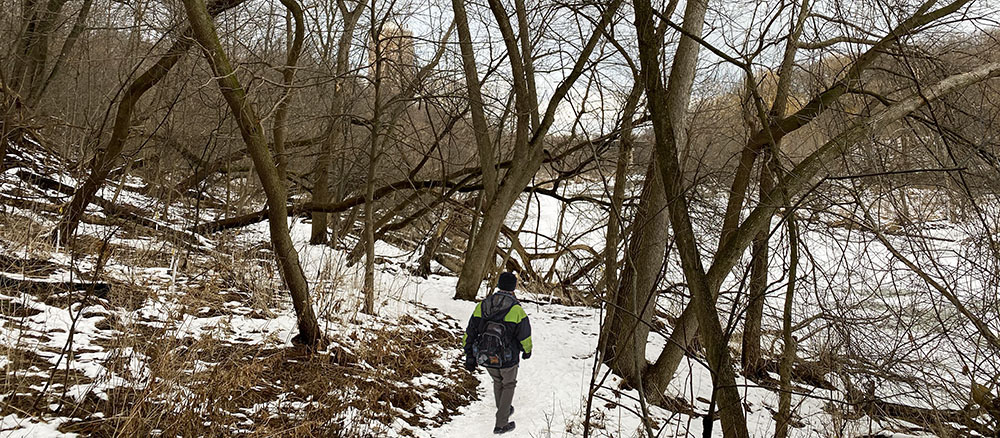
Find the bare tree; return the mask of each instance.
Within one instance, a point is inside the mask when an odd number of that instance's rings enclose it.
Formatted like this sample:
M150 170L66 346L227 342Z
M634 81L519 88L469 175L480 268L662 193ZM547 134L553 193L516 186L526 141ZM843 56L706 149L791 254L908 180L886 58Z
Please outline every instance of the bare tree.
M286 205L287 195L286 182L280 178L257 115L248 101L245 93L221 45L209 12L201 0L185 0L184 6L195 37L202 47L219 87L239 125L241 134L253 159L254 165L267 197L269 224L274 251L286 285L290 291L298 322L299 333L294 340L313 349L321 343L321 335L309 296L308 284L299 262L298 256L289 234Z
M789 187L793 178L789 176L779 179L771 191L741 224L740 217L754 162L761 150L807 125L829 109L859 83L861 76L882 53L881 51L893 44L905 35L957 11L969 1L959 0L932 10L937 1L930 0L924 3L906 19L902 21L858 57L838 80L804 104L799 110L764 127L751 135L742 149L739 162L734 172L718 248L708 273L710 290L716 297L723 279L742 254L744 247L740 242L752 240L750 236L739 234L750 228L751 219L764 221L769 219L763 215L765 211L773 212L774 206L766 207L767 199L780 200L774 193L786 193L794 197L801 188ZM646 381L656 381L660 388L665 388L698 330L700 322L696 314L698 305L692 302L685 309L671 333L670 340L652 367ZM829 158L819 152L834 147L833 143L855 139L867 124L860 122L844 130L798 165L824 166L808 159L815 157ZM716 54L738 65L747 66L698 39ZM986 79L972 74L975 78L959 86L941 85L949 91ZM886 112L894 120L909 114L910 109L899 115L896 111ZM805 184L803 180L795 179L796 184ZM893 108L904 108L898 102Z
M768 285L768 244L770 233L768 223L767 230L759 232L751 246L751 269L749 291L749 302L744 327L741 363L746 373L753 375L763 374L764 366L761 351L761 321L763 317L763 307ZM756 88L749 90L752 111L758 115L760 124L772 125L786 116L794 66L800 38L810 11L810 2L803 0L791 26L785 45L782 61L778 69L774 100L769 111L764 115L761 94ZM773 188L776 167L781 153L781 141L776 139L761 151L761 157L759 183L759 199L763 199ZM750 88L759 86L750 82L753 76L748 76L747 83Z
M289 104L293 91L292 87L298 65L298 61L302 51L305 29L302 9L296 0L281 0L287 11L286 21L293 21L295 26L288 26L287 51L287 58L282 71L282 84L284 91L280 98L274 115L273 132L273 142L279 180L283 182L287 180L288 157L286 149L286 138Z
M513 156L520 164L507 170L503 177L499 179L496 196L483 203L484 208L482 220L467 252L456 290L456 299L474 300L488 267L493 264L493 257L499 233L507 213L538 170L544 158L544 142L548 131L555 120L556 109L588 65L590 56L602 35L600 29L610 24L621 2L614 0L601 12L601 19L595 26L595 30L586 40L571 70L553 92L543 114L540 109L537 97L528 78L534 75L530 62L525 64L524 59L532 57L532 53L524 53L511 25L508 12L499 0L491 0L489 4L494 19L502 34L508 62L513 76L513 90L515 119ZM463 64L466 70L468 90L475 118L477 101L483 100L475 96L482 92L469 75L474 66L471 56L466 55L466 47L471 47L471 42L463 30L461 7L456 7L456 19L458 23L460 43L463 48ZM479 138L480 160L484 177L492 172L489 160L482 157L483 151L492 155L492 147L488 150ZM521 28L522 38L531 39L528 29ZM518 3L515 8L524 8L523 4ZM532 122L537 120L537 126L533 127Z

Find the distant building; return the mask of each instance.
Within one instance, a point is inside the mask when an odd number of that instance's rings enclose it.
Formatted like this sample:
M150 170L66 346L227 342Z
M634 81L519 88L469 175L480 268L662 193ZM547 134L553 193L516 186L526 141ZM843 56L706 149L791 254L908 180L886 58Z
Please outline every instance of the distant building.
M382 82L398 91L415 76L416 70L415 42L411 31L393 26L385 26L378 39L382 58ZM374 79L376 64L376 58L375 41L371 41L368 52L369 52L370 75Z

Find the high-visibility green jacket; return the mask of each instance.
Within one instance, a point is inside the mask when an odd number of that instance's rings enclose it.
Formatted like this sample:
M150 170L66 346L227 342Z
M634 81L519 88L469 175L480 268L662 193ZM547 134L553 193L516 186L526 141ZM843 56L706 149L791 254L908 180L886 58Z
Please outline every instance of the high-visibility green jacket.
M504 361L500 368L507 368L518 364L522 353L531 354L532 350L531 330L528 317L518 301L511 292L498 290L477 304L473 313L462 341L462 345L467 355L473 354L473 347L482 331L486 321L503 321L505 328L504 332L508 339L505 343L511 350L509 355L510 359Z

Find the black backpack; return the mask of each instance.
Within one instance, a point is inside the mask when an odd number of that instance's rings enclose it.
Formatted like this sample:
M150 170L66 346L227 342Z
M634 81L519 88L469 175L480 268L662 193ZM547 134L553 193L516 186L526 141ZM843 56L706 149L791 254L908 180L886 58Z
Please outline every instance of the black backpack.
M504 364L510 360L510 352L507 346L506 326L503 322L493 321L485 321L484 327L473 347L476 360L479 365L489 368L501 368Z
M511 307L515 302L512 297L501 296L497 295L484 300L483 307L483 318L480 333L473 345L473 353L477 363L487 368L501 368L510 363L513 357L512 350L508 344L510 337L507 332L508 328L503 319Z

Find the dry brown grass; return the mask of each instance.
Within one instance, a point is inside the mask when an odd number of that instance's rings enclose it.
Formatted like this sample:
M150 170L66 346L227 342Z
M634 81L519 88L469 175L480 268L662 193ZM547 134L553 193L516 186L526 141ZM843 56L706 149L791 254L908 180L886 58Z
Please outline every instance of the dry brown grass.
M165 436L236 436L357 437L380 436L398 418L417 428L430 427L447 421L459 408L475 398L478 380L457 368L446 370L437 362L443 348L457 348L454 334L442 328L426 330L403 321L400 326L378 330L367 340L337 339L338 343L357 342L355 348L332 347L329 352L311 354L300 348L260 348L254 345L227 343L212 338L177 340L180 345L154 341L145 352L149 357L151 378L143 389L120 388L109 393L108 401L88 400L91 404L80 409L86 412L104 412L104 419L87 418L65 425L62 430L98 437L139 436L161 433ZM423 417L417 410L423 403L441 401L443 410L430 417ZM412 383L417 376L439 376L439 386L420 386ZM194 363L211 363L206 369L192 370Z
M111 288L96 292L41 285L4 292L76 314L80 304L99 307L82 316L97 328L86 347L77 342L56 368L44 355L60 355L50 327L26 320L40 313L17 299L0 298L0 325L24 332L24 338L0 348L6 374L0 382L0 415L15 414L23 418L68 417L59 430L95 437L172 436L279 436L366 437L383 436L388 429L427 428L441 424L477 397L478 380L455 363L447 367L441 359L458 348L460 328L454 321L426 317L376 320L375 324L362 327L343 322L327 334L332 343L326 352L310 353L298 347L286 348L271 332L262 342L235 335L225 317L269 320L282 305L280 280L269 247L223 238L213 255L186 252L143 236L141 229L115 227L115 237L137 240L108 244L96 237L81 234L69 248L58 248L46 239L50 226L23 215L0 214L0 240L7 248L23 252L27 257L0 257L0 270L42 277L74 269L74 282L88 282L91 273L49 261L54 252L72 253L74 262L96 260L101 256L118 271L100 276ZM330 292L346 280L339 266L326 267L321 279L327 294L320 304L325 316L346 314L335 307L349 301ZM101 375L93 380L66 363L76 364L81 353L107 354L100 359ZM179 328L185 317L222 317L223 323L210 330L191 332ZM146 269L177 266L178 274L169 280ZM163 300L170 304L167 311L148 318L143 311L157 308ZM79 399L66 389L85 390Z

